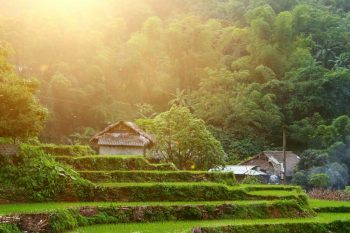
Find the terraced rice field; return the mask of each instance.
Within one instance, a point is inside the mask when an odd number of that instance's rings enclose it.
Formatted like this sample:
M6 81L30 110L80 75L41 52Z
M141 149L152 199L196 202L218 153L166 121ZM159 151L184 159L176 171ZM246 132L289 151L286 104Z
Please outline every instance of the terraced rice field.
M262 219L240 220L235 219L225 220L196 221L187 221L167 222L145 223L121 224L111 224L83 227L76 230L70 233L97 233L95 232L104 233L156 233L190 233L192 228L201 227L213 227L231 225L254 225L273 224L296 223L311 223L315 222L322 223L329 223L333 221L340 220L346 221L350 220L350 213L322 213L317 216L312 218L290 219L280 218L282 219Z
M274 185L238 185L232 173L219 173L178 171L168 164L158 165L151 164L142 157L88 156L83 156L72 158L65 156L56 158L70 165L85 178L92 182L97 191L92 197L93 201L85 201L77 200L68 202L62 201L43 203L24 203L4 204L0 205L0 216L20 216L24 218L31 218L33 213L36 216L44 216L48 222L47 232L58 233L68 232L76 233L190 233L193 228L200 227L204 230L208 227L220 227L259 226L263 224L275 224L283 227L287 224L325 224L340 220L350 224L350 203L313 200L307 201L306 196L299 187ZM257 232L266 228L262 226ZM320 212L314 212L312 208Z

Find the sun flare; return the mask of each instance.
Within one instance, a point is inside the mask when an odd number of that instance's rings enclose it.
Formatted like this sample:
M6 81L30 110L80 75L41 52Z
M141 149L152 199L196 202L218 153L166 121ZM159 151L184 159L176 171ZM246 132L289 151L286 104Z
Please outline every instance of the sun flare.
M36 3L40 8L44 10L55 11L61 11L65 12L76 11L84 11L90 9L94 9L94 7L96 7L99 2L98 0L48 0L38 0L40 1L36 1Z

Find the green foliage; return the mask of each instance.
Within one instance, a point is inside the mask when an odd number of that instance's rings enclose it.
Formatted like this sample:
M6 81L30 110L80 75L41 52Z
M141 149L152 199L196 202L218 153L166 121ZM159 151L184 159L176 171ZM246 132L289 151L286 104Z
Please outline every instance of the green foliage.
M55 156L78 156L91 155L95 154L95 152L91 147L82 145L61 145L49 144L46 144L42 145L35 147L42 150L46 153Z
M9 69L9 65L4 62L0 62L0 103L1 101L0 110L0 136L14 138L18 137L23 138L27 138L33 136L37 136L42 128L47 114L46 110L40 105L34 97L34 95L37 90L38 86L35 80L24 79L16 76L13 70ZM3 52L3 48L0 43L0 60L2 61L7 58L2 56L7 52Z
M19 233L23 232L21 231L20 230L16 225L12 224L0 224L0 233Z
M313 222L309 223L295 223L273 224L247 225L228 226L224 227L201 228L202 232L207 233L242 233L246 232L259 233L267 232L276 233L298 232L313 233L313 232L324 233L332 232L337 233L341 233L350 230L350 221L335 221L330 223L317 223Z
M299 171L295 173L293 177L292 182L293 184L298 185L305 188L306 186L307 188L309 183L308 178L308 173L307 175L305 171Z
M0 64L2 73L12 73L6 57L13 61L20 76L36 76L41 82L38 98L52 112L42 135L48 141L76 141L85 142L91 133L116 120L154 117L155 112L166 111L169 103L180 106L187 106L192 113L219 132L214 136L221 141L231 164L262 150L280 147L282 126L288 126L288 146L291 150L300 151L307 149L326 149L347 135L335 131L330 122L342 115L349 115L349 100L350 34L348 28L349 4L344 0L325 1L306 0L212 1L185 0L168 2L159 7L161 0L141 0L134 4L128 4L127 0L114 2L102 1L84 5L84 10L72 9L68 11L58 7L53 13L49 5L39 2L34 4L10 2L1 8L0 12L8 15L7 19L0 20L0 40L11 43L16 53L10 53L8 49L1 49ZM30 117L17 117L16 122L26 121L27 128ZM83 27L77 24L78 19L88 23ZM29 9L24 15L20 9ZM89 12L91 8L100 10ZM21 133L18 129L10 131Z
M88 188L92 185L87 181L79 177L78 173L67 167L59 163L55 162L53 158L39 150L27 145L21 145L20 152L18 155L5 157L5 156L0 157L0 182L3 188L0 193L5 198L13 200L20 199L37 201L52 200L61 195L66 195L66 198L79 196L84 193L84 189Z
M207 129L203 121L193 116L190 112L188 108L173 105L169 111L161 113L152 119L138 120L137 124L151 133L155 135L157 139L157 143L155 147L155 153L159 154L164 157L167 161L173 162L180 169L200 169L205 170L214 167L218 165L222 165L225 154L219 141L216 140Z
M52 112L42 135L45 141L86 141L93 131L117 120L154 117L156 112L167 111L169 103L179 106L185 106L197 117L202 119L221 143L227 155L226 162L235 163L264 149L275 149L281 147L282 127L287 127L288 149L295 151L311 149L323 150L328 156L327 163L345 164L350 171L349 134L347 119L349 114L350 62L349 4L343 0L311 0L207 1L184 0L168 2L159 7L161 0L141 0L134 4L127 4L128 0L114 1L97 1L92 4L84 4L84 10L71 9L67 11L59 7L53 12L49 5L39 1L33 4L12 1L0 8L0 12L9 16L0 20L0 40L11 43L16 53L11 53L7 45L2 43L0 53L1 99L6 99L0 118L0 136L11 136L15 134L25 137L39 134L45 113L32 96L36 92L40 101ZM203 169L222 162L214 156L203 157L203 161L191 161L181 154L181 159L174 161L180 168L194 167ZM307 171L326 166L315 163L304 164ZM21 77L35 76L42 82L38 93L37 83ZM15 75L7 60L13 62L19 77ZM211 148L203 149L200 154L210 154ZM84 28L75 22L79 21L87 22ZM309 156L319 162L325 158ZM10 106L17 106L15 113ZM21 9L28 9L25 15ZM100 9L93 12L87 9Z
M221 70L219 71L211 71L208 79L203 79L200 85L200 89L193 94L193 98L195 113L207 122L215 127L217 138L221 140L231 160L236 157L240 158L250 156L266 146L267 138L261 138L259 135L269 134L273 128L281 124L281 115L277 107L274 103L275 96L271 94L262 94L260 85L252 84L248 85L240 83L249 78L249 74L245 71L235 72L231 72L227 70ZM219 129L224 129L221 134ZM225 140L229 140L228 144Z
M105 187L101 186L95 188L93 193L88 197L83 200L88 201L160 201L158 200L167 201L208 201L231 200L243 200L249 198L246 192L241 189L217 183L210 183L198 182L196 183L143 183L119 184L117 183L108 185Z
M262 184L262 181L258 178L260 177L254 176L247 176L240 182L243 184Z
M76 220L76 215L75 211L71 210L67 209L69 210L63 210L55 212L51 215L49 228L50 230L50 232L57 233L62 233L68 231L66 230L71 230L77 227L78 225L77 218Z
M230 185L234 185L236 182L233 172L216 172L194 171L123 171L117 170L119 171L81 171L80 174L83 178L87 179L93 182L122 182L120 183L129 182L189 182L199 182L203 181L207 182L224 183Z
M303 204L308 203L304 196L299 193L292 187L283 187L273 186L260 195L254 195L248 192L254 191L256 188L252 190L244 187L230 186L218 183L196 182L189 183L189 182L182 183L178 182L168 183L165 182L161 183L100 183L89 196L80 200L91 201L160 201L211 201L234 200L263 199L268 200L277 199L296 200Z
M142 156L135 156L131 155L121 156L115 156L95 155L93 156L78 156L74 157L70 156L56 156L54 160L70 165L78 170L98 170L102 171L109 170L113 171L114 170L177 170L173 163L157 164L152 164Z
M142 222L149 222L182 220L186 220L231 219L252 219L257 218L270 219L268 218L306 217L313 216L313 211L304 206L299 205L297 202L293 201L278 201L271 203L261 203L244 205L236 204L221 204L191 205L174 205L166 206L162 205L150 206L128 206L118 207L114 206L98 207L94 206L87 209L90 213L86 213L86 207L77 208L73 208L49 212L50 216L49 228L50 232L59 233L74 229L78 226L82 226L98 224L123 223Z
M312 174L310 177L308 183L309 181L310 186L312 186L314 188L326 188L330 186L332 184L331 179L327 174L323 173L318 173L320 174Z
M301 170L309 170L316 167L320 167L326 165L328 162L328 154L322 151L316 150L305 150L300 156L301 158L299 163L298 164L298 168Z

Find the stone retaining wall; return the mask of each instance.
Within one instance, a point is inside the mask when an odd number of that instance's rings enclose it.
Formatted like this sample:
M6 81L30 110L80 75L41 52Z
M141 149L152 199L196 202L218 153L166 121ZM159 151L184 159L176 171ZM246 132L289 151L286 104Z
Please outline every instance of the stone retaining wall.
M10 144L2 144L4 145L0 145L0 155L4 155L7 156L12 155L16 155L18 150L18 145Z

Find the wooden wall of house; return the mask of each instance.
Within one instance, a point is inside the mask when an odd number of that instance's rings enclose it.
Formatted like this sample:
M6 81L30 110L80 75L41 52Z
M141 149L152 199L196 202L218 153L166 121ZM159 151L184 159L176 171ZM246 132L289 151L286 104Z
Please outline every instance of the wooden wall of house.
M99 154L102 155L144 155L144 147L128 146L100 146L99 149Z

